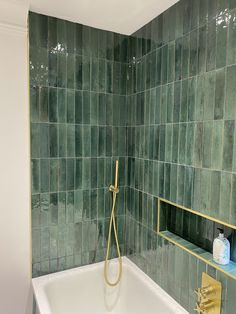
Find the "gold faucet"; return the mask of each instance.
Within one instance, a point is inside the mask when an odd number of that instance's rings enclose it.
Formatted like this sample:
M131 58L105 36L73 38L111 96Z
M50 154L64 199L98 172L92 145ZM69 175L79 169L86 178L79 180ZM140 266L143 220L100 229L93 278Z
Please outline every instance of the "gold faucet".
M205 273L202 273L202 287L195 290L195 292L197 295L197 301L195 311L199 314L220 314L221 306L221 283L216 280Z

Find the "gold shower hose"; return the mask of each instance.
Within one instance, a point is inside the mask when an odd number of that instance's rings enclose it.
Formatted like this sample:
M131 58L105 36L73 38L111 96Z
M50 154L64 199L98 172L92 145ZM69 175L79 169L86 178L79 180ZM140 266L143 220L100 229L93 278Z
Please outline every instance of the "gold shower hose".
M115 183L114 187L112 184L109 188L109 192L110 190L113 194L112 208L110 220L108 238L107 248L106 255L104 270L104 274L105 282L110 286L115 286L120 282L122 274L122 259L121 257L119 245L117 233L117 228L115 218L115 210L117 193L119 192L118 185L118 160L116 160L115 177ZM107 270L108 266L108 261L110 253L111 240L111 236L112 226L113 225L114 234L118 256L119 266L119 271L117 280L115 282L111 282L108 278Z

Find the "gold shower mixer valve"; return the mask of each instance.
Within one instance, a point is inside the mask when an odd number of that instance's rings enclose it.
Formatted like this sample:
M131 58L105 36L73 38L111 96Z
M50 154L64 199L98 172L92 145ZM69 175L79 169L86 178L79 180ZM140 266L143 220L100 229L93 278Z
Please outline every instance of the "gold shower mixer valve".
M204 299L206 300L202 300L202 301L197 303L196 306L196 307L195 311L199 314L207 314L210 312L207 310L213 309L215 305L214 301L208 300L210 299Z
M220 314L221 306L221 293L222 287L220 282L211 277L207 274L206 273L202 273L202 287L195 290L195 292L197 295L197 300L196 307L195 311L199 314Z
M196 289L194 292L197 294L198 302L201 302L201 300L207 298L207 296L208 296L214 292L217 287L216 287L209 285L208 286Z

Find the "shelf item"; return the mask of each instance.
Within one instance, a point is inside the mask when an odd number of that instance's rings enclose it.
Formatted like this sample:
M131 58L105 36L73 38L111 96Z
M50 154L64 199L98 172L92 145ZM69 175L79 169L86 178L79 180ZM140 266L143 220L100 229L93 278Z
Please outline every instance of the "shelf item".
M236 279L236 261L232 260L228 265L221 265L217 264L213 261L212 248L214 238L219 226L224 228L228 237L232 239L232 242L235 242L236 236L236 226L225 223L219 220L184 207L161 198L158 198L158 216L157 233L162 237L171 242L210 265L229 276ZM232 250L235 248L232 244Z

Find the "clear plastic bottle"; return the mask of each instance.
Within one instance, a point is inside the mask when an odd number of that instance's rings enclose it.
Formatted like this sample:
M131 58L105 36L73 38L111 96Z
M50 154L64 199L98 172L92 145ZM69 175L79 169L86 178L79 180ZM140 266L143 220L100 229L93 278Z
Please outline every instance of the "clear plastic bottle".
M230 258L230 244L228 240L224 235L224 230L220 228L216 228L219 230L219 235L218 237L214 239L213 246L213 260L217 263L222 265L226 265L229 264Z

